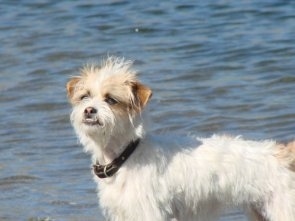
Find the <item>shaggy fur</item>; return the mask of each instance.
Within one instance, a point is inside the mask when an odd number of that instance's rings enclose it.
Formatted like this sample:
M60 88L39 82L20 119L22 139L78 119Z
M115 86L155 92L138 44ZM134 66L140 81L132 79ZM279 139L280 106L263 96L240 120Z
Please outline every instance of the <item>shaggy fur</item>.
M71 121L80 141L83 145L86 152L91 153L93 163L107 164L120 155L128 143L132 140L141 139L140 144L135 151L114 176L104 179L93 176L98 185L98 195L103 212L107 220L119 221L214 221L225 209L238 207L243 208L251 221L295 221L295 142L284 145L269 140L260 142L247 140L240 137L220 136L215 135L209 138L199 139L191 137L159 136L147 133L145 118L145 108L152 94L151 90L138 81L135 71L131 69L132 62L120 58L110 57L99 66L91 65L84 67L80 76L74 77L67 84L68 97L73 106Z

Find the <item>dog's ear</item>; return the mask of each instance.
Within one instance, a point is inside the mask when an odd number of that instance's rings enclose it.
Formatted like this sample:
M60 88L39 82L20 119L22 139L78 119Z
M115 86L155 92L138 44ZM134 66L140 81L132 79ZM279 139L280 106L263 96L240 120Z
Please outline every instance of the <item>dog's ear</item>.
M146 105L152 96L152 90L148 87L139 82L135 82L133 86L133 91L136 98L138 102L137 106L139 107L139 110L142 110Z
M67 93L69 99L72 100L75 89L76 84L80 81L81 78L77 77L74 77L72 78L68 81L66 85Z

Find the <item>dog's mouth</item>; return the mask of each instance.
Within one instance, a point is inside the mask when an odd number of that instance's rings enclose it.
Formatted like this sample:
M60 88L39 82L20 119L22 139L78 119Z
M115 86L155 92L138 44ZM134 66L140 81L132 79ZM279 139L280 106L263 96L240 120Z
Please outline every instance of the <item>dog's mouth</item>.
M94 118L85 118L84 120L83 118L83 123L89 126L103 126L103 124L98 120L100 119Z

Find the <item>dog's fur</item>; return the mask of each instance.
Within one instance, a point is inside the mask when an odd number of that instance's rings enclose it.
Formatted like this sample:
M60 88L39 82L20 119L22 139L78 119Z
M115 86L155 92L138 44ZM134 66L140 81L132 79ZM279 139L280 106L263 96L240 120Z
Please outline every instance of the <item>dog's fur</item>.
M216 220L220 213L226 209L236 207L243 208L251 221L295 221L295 142L285 145L270 141L264 141L260 142L245 140L240 137L220 136L215 135L209 138L203 139L188 137L176 137L171 135L159 136L148 134L146 128L145 108L152 94L150 89L138 81L135 71L131 68L132 62L117 57L108 57L101 66L89 65L83 68L80 76L74 77L67 84L68 97L73 106L71 121L78 136L86 151L91 153L93 163L107 164L119 155L130 141L140 138L140 143L135 151L114 176L104 179L93 176L98 185L98 195L103 212L107 220L118 221L166 221L170 220L179 221L207 221ZM85 114L86 111L91 112L86 120Z

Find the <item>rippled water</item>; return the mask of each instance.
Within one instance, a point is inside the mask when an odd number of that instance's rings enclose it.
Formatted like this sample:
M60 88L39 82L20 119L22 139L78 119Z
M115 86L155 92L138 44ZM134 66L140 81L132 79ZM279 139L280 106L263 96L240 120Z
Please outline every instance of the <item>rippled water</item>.
M154 96L151 104L152 126L153 131L169 131L180 134L194 134L198 136L209 136L213 133L223 133L240 134L253 139L275 138L279 140L288 140L294 138L295 130L295 37L295 1L200 1L196 3L189 1L138 2L126 1L61 1L18 1L2 0L0 10L0 118L0 220L18 220L33 221L40 220L87 221L102 220L95 193L95 185L91 178L89 156L83 153L71 128L68 115L70 107L67 103L64 86L69 76L77 74L80 66L86 62L100 59L108 54L121 55L133 60L141 78L153 88ZM246 220L239 212L233 212L223 217L223 221Z

